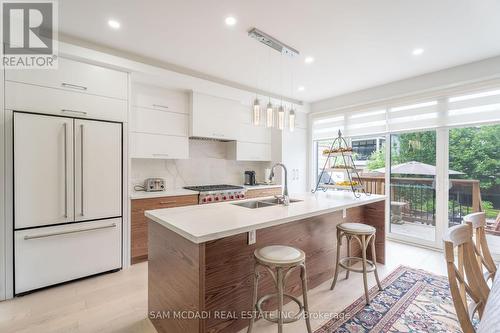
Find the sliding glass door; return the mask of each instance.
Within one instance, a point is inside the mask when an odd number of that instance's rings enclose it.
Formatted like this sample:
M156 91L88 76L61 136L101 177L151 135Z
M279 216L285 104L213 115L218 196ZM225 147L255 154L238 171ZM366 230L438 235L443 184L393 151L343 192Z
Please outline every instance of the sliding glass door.
M436 234L436 131L423 131L390 135L390 210L389 231L392 237L412 242L420 243L431 246L435 244L437 235Z
M500 259L500 222L499 218L500 206L500 125L487 125L481 126L455 128L449 129L449 181L448 204L448 226L462 224L464 216L473 212L484 211L486 215L487 225L487 239L490 250L497 260Z

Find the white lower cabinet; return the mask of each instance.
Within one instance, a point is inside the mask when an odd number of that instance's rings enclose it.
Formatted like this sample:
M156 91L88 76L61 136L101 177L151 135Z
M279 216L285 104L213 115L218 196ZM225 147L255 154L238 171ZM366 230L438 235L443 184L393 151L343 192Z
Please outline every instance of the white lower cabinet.
M271 161L271 146L270 144L243 142L238 141L229 146L228 158L241 161Z
M185 159L189 158L189 144L188 137L163 135L142 133L130 133L130 158L145 158L168 159Z
M109 219L89 222L73 223L57 226L14 231L15 251L15 293L18 294L44 287L92 275L121 268L121 256L122 222L121 218Z

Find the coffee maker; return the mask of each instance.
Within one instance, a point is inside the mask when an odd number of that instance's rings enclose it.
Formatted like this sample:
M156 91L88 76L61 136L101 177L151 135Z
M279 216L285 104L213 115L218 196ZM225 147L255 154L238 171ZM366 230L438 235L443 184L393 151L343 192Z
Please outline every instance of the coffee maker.
M249 185L251 186L256 185L256 175L255 171L245 171L244 175L245 177L245 181L244 185Z

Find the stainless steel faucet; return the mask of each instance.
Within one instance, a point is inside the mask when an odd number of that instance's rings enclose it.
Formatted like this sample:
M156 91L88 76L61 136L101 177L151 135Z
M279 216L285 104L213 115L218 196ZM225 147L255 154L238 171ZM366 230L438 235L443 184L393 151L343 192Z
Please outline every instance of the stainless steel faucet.
M274 169L276 166L280 166L283 168L284 172L284 178L285 178L283 191L282 196L283 197L276 197L281 201L283 205L288 206L290 202L289 198L287 181L288 179L286 166L282 163L277 163L271 168L271 172L269 176L269 181L271 181L274 176Z

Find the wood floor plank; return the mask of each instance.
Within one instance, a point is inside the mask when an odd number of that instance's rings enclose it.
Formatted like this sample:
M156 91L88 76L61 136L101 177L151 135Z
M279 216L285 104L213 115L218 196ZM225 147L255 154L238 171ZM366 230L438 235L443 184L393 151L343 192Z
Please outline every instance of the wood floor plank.
M119 272L105 275L45 290L11 300L0 302L0 332L33 333L83 333L97 332L114 333L157 333L147 317L147 263L141 263ZM443 253L388 241L386 251L386 263L378 268L382 279L401 263L442 275L447 274ZM331 279L309 291L310 311L321 312L338 312L351 303L363 293L361 274L352 274L349 280L340 279L334 291L329 290ZM276 326L262 321L256 322L254 333L276 333ZM306 330L304 323L300 321L286 326L285 331L289 333L302 333ZM326 320L312 319L313 329L320 327ZM375 285L374 278L369 274L369 286Z

